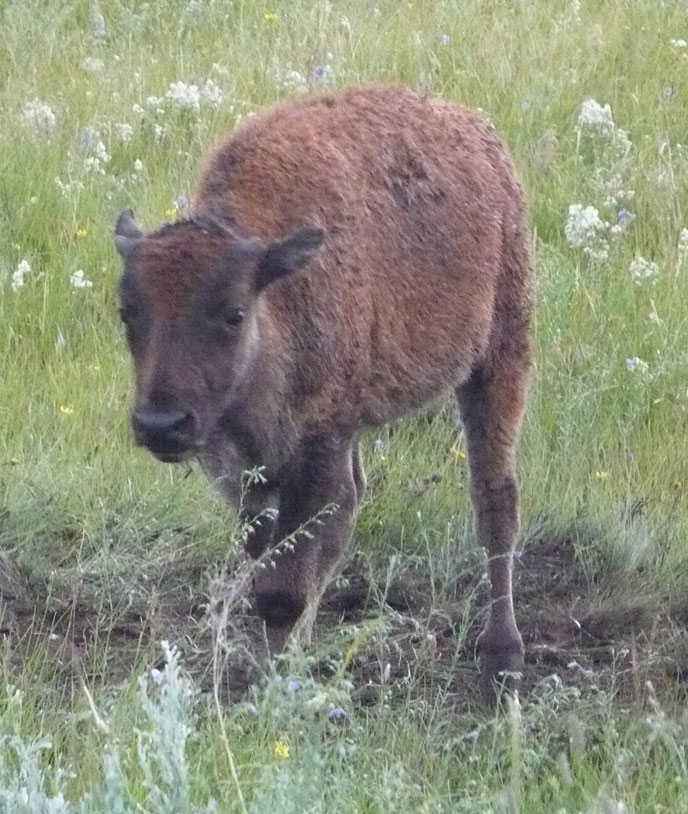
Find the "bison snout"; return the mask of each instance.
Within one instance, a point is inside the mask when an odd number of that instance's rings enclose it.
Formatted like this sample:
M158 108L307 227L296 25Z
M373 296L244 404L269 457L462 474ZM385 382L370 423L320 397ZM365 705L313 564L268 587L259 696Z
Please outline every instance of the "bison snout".
M166 462L174 462L182 460L193 452L193 442L196 423L194 416L190 413L179 410L156 410L142 409L134 412L132 419L132 425L137 442L146 447L157 457Z

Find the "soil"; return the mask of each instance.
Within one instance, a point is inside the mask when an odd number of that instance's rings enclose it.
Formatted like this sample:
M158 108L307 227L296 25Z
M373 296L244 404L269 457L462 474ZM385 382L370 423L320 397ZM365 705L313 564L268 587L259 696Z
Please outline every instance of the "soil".
M157 595L115 614L83 595L40 602L17 597L17 592L0 583L0 630L10 665L22 670L42 653L42 662L77 690L83 680L91 686L107 686L126 680L132 670L161 666L159 643L163 638L180 646L185 664L205 691L213 688L214 665L222 662L219 685L223 699L232 702L244 697L249 686L258 679L266 649L262 627L246 598L240 611L232 607L216 630L222 628L222 636L213 635L212 619L222 619L222 603L211 606L200 596ZM467 710L479 701L478 675L474 655L482 620L477 609L486 607L485 581L476 576L459 578L438 600L428 575L415 569L402 572L388 587L376 583L353 562L327 591L320 608L312 653L313 672L326 677L334 661L345 659L361 706L405 696L410 679L429 698L439 693L455 707ZM577 560L572 540L544 538L531 541L515 562L515 610L526 648L526 667L520 691L525 694L546 677L556 672L567 684L584 685L599 681L622 698L631 696L651 678L656 691L683 692L688 675L685 640L686 611L649 598L612 599L613 592L590 582ZM213 659L214 647L221 660Z

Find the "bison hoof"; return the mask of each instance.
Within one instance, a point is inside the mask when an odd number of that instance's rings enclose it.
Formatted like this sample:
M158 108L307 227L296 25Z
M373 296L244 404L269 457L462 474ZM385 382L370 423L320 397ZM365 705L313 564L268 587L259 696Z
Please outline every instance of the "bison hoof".
M301 599L283 591L272 591L270 592L257 592L256 599L258 613L268 627L285 628L291 629L304 611L306 603Z
M279 626L271 625L266 623L265 630L269 654L273 656L281 653L285 650L293 629L293 626Z
M510 693L517 688L524 666L524 649L522 640L518 631L500 635L486 630L480 636L477 644L482 696L488 704L493 704L500 699L505 692Z

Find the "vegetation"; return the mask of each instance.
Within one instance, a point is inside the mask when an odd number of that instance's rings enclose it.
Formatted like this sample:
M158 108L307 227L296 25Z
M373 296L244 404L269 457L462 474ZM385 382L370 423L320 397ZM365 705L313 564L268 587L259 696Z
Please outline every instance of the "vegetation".
M0 11L0 370L0 812L320 812L675 812L688 810L688 719L685 708L688 547L688 348L683 303L688 291L688 10L687 0L413 0L409 2L193 0L133 4L115 0L6 0ZM186 211L201 157L237 122L275 100L365 81L397 81L482 109L511 148L531 199L539 285L536 372L520 458L523 486L523 545L517 561L517 616L526 641L528 664L520 699L496 714L478 705L473 649L484 608L483 556L473 544L463 449L450 404L367 437L369 495L357 528L352 560L326 597L314 649L266 664L260 628L249 607L250 568L241 557L242 530L195 469L165 467L133 447L128 427L129 362L118 322L115 291L120 266L110 238L117 211L131 204L149 229Z

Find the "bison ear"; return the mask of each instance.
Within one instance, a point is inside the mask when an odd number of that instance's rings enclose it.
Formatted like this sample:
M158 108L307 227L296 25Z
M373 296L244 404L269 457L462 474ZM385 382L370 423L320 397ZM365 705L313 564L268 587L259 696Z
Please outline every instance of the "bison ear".
M300 269L311 260L322 244L325 238L325 231L316 227L306 227L281 241L271 244L265 251L259 262L256 279L257 289L260 290L274 281L290 274Z
M115 246L122 257L125 258L129 255L134 247L143 237L143 233L135 220L133 211L129 208L120 213L115 226L114 235Z

